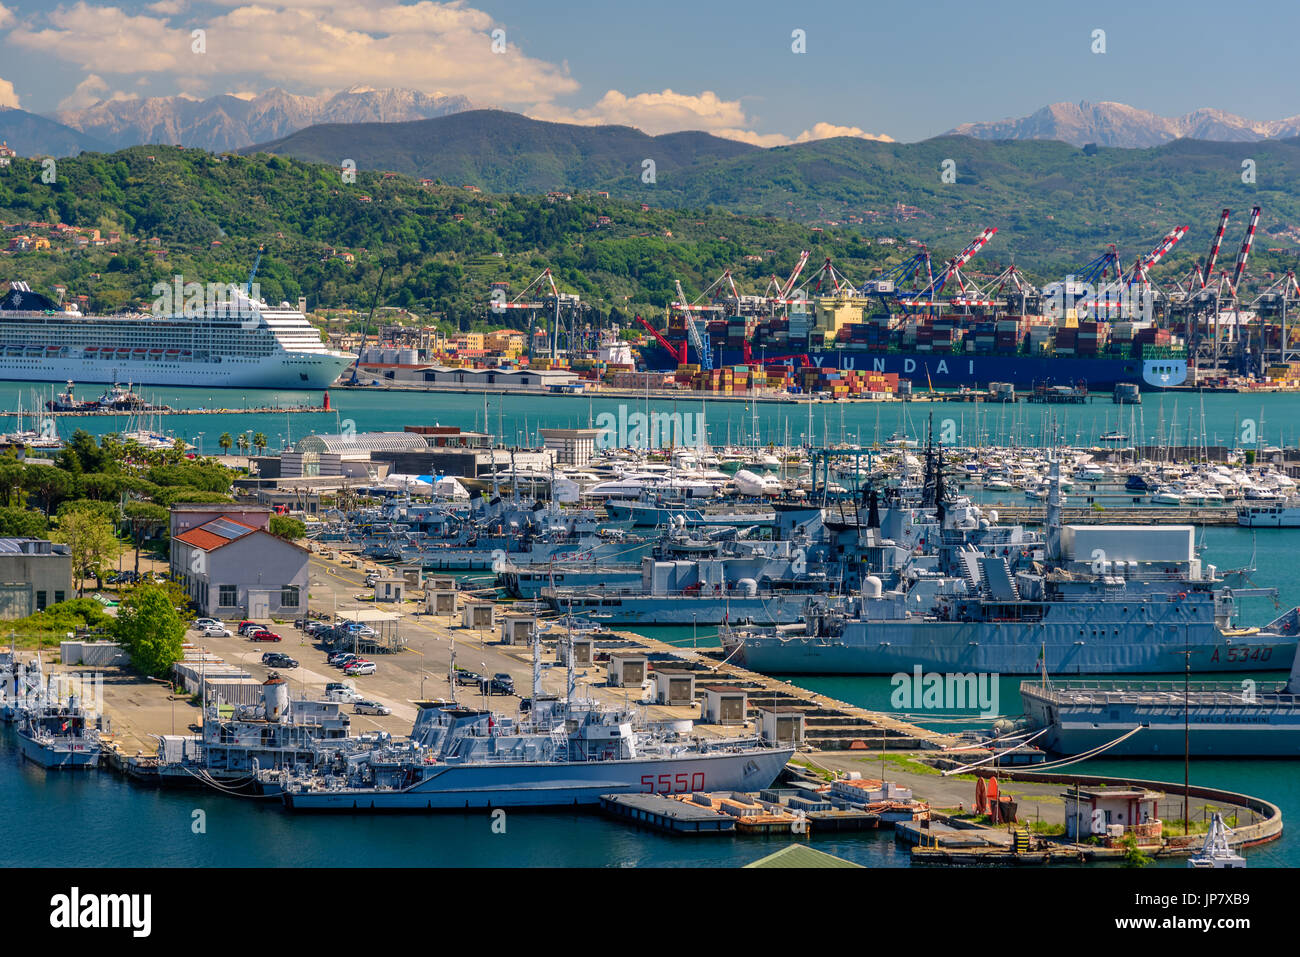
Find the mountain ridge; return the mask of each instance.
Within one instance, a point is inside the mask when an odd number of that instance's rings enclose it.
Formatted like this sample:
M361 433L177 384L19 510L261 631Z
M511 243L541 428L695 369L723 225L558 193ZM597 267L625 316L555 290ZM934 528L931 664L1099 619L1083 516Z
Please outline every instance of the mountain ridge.
M1218 109L1203 108L1175 117L1168 117L1113 101L1052 103L1026 116L995 121L961 124L947 132L952 135L964 135L979 139L1054 139L1076 146L1091 144L1122 148L1142 148L1160 145L1178 139L1192 139L1219 142L1247 142L1292 138L1300 135L1300 115L1273 121L1256 121Z
M222 94L204 99L178 96L103 100L85 108L57 111L50 119L102 141L114 150L144 144L176 145L222 152L280 138L310 126L326 123L397 122L442 116L474 107L464 95L426 94L415 90L354 87L347 90L317 95L292 94L278 87L252 96Z

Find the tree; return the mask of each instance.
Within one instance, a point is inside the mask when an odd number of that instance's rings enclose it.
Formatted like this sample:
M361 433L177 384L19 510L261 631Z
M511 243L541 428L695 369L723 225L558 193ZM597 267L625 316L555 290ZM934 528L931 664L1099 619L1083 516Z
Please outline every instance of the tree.
M252 442L259 455L263 454L268 444L268 440L265 434L261 432L256 432L252 438Z
M132 589L120 603L117 616L111 627L111 633L129 655L135 668L145 674L155 677L166 677L172 666L183 656L183 642L186 626L167 590L152 583L143 583Z
M250 444L248 437L246 433L240 433L237 438L236 443L241 454L247 454Z
M124 508L124 514L130 525L135 553L134 571L138 576L139 568L140 549L142 538L166 526L169 520L169 511L160 505L144 502L128 502Z
M305 524L300 520L284 515L271 515L268 530L274 535L290 541L298 541L305 537L306 531Z
M49 526L48 520L41 512L19 507L0 507L0 537L31 538L46 538Z
M45 513L49 515L57 504L74 494L73 480L67 472L57 467L37 464L25 466L22 476L22 485L25 490L36 498Z
M71 553L73 573L78 585L78 596L84 595L84 576L88 574L95 576L97 587L102 587L102 574L104 566L111 563L117 556L120 550L120 543L115 536L112 522L99 509L85 508L73 508L65 511L58 517L58 527L51 535L52 540L68 545Z
M218 443L224 454L228 454L234 442L229 432L223 432L219 438Z
M24 501L23 494L25 465L10 454L0 457L0 500L4 507L17 506L22 506Z

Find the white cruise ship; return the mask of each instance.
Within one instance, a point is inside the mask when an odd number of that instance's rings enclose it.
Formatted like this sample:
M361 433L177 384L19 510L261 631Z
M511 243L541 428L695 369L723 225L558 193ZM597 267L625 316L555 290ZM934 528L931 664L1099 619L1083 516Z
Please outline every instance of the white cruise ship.
M326 388L356 359L355 355L328 349L301 311L283 302L278 308L240 294L208 308L199 317L132 314L112 316L84 316L72 305L59 305L21 282L12 282L0 300L0 380L64 382L68 381L227 388Z

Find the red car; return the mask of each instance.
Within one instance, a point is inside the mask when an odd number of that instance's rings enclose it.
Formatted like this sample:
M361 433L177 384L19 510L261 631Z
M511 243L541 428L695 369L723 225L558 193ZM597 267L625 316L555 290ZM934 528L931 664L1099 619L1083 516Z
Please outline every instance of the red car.
M250 640L254 641L281 642L281 636L268 630L264 630L253 631L249 633Z

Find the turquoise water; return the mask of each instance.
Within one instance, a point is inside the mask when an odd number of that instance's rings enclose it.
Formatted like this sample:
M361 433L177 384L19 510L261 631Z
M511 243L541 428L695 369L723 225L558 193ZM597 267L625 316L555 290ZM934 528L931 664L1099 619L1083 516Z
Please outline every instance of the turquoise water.
M596 812L508 811L505 834L494 834L488 813L349 817L289 816L273 801L228 797L211 792L144 789L108 772L47 773L19 757L11 728L0 729L0 807L4 807L5 839L0 842L0 866L213 866L448 867L739 866L786 846L788 840L743 837L673 838L610 821ZM888 831L832 835L815 842L816 847L869 866L906 866L907 858ZM195 811L204 811L206 833L194 833Z
M167 415L155 418L157 425L215 454L221 432L263 432L274 450L307 434L337 432L349 422L357 431L400 430L403 426L440 424L485 429L513 444L537 444L538 427L582 427L594 422L602 412L631 414L643 410L683 414L702 413L712 443L752 443L756 433L761 444L800 444L811 431L813 442L884 442L897 432L921 437L932 414L937 434L950 419L951 444L1040 444L1055 421L1058 435L1068 442L1092 444L1101 433L1118 428L1153 443L1161 435L1171 444L1237 445L1275 444L1294 448L1300 435L1300 395L1146 394L1142 407L1115 407L1106 395L1082 406L981 404L978 410L969 403L756 403L692 399L644 400L555 396L487 395L472 394L335 390L331 394L332 413L274 414ZM321 391L234 390L147 388L140 390L149 401L177 408L233 409L321 405ZM31 410L50 397L50 384L0 383L0 411ZM64 437L79 427L97 435L128 428L126 416L58 417L57 430ZM79 397L97 397L103 387L83 384L75 389ZM0 428L10 429L14 418L0 415Z
M5 808L6 839L0 843L0 865L147 865L528 866L733 865L746 863L782 846L784 841L733 837L688 841L636 830L589 813L515 812L508 815L506 835L493 835L486 815L437 815L430 817L289 817L271 803L210 794L141 789L112 774L50 775L19 759L11 730L0 731L0 807ZM487 427L513 443L543 426L581 426L620 401L562 397L488 396L486 417L483 396L337 390L330 395L337 414L166 416L160 425L212 452L222 431L264 431L274 447L312 432L335 432L350 419L358 431L399 429L411 423ZM955 420L959 442L976 441L975 410L967 405L823 404L813 406L813 439L884 440L899 430L919 435L928 414ZM1256 585L1278 587L1283 608L1300 602L1300 562L1294 561L1300 532L1211 527L1204 530L1205 558L1225 569L1247 565L1256 550ZM1295 445L1300 422L1300 396L1275 396L1259 397L1208 394L1204 399L1204 433L1209 444L1222 444L1251 418L1267 443ZM1280 805L1288 819L1300 814L1300 765L1293 761L1192 761L1192 780L1258 795ZM147 390L148 398L180 408L320 404L320 392ZM1045 431L1048 409L1024 406L983 408L978 429L981 440L1036 442ZM814 838L815 846L866 865L906 866L907 858L887 833ZM1178 425L1178 441L1201 430L1201 396L1146 396L1144 434L1156 434L1162 410L1166 436ZM890 708L888 678L800 678L800 685L871 708ZM1116 427L1117 408L1102 400L1083 407L1050 407L1068 441ZM801 441L809 422L803 406L758 404L760 441ZM752 407L741 403L704 403L712 440L742 442L753 436ZM1181 760L1098 760L1075 766L1082 771L1181 782ZM1249 852L1252 864L1300 865L1300 839L1291 831L1278 842ZM716 646L716 627L642 629L646 634L683 645ZM125 418L59 418L60 435L81 427L97 434L125 428ZM0 409L32 408L31 385L0 383ZM1271 601L1248 599L1241 622L1259 625L1275 616ZM1016 713L1019 678L999 683L1000 711ZM929 714L918 720L937 727L975 727L952 714ZM651 402L656 411L698 412L700 402ZM192 833L194 810L206 810L206 834ZM99 388L84 385L77 394L98 396ZM629 412L644 407L628 401Z

